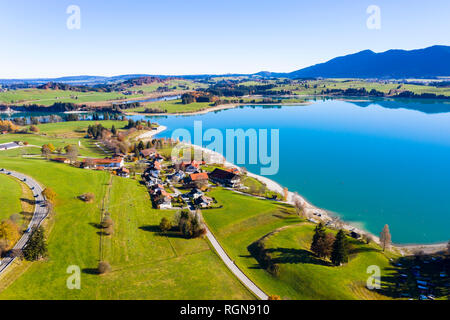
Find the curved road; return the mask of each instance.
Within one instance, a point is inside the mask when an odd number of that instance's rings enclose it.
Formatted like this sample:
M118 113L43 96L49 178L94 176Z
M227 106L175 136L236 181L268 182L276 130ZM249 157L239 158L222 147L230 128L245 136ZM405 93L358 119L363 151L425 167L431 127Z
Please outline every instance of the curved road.
M9 175L18 179L25 183L33 192L35 200L34 214L28 226L27 230L13 248L13 250L22 250L25 246L29 239L31 235L29 231L35 228L39 227L42 222L47 216L48 212L47 207L45 203L45 199L42 193L43 189L36 181L29 177L20 173L3 169L0 169L0 174L4 174ZM0 268L0 275L15 259L15 257L11 257L2 258Z
M208 239L218 255L232 273L255 295L262 300L268 300L268 295L263 291L251 280L247 277L228 255L205 223L206 231L207 231L206 235ZM184 200L187 204L188 208L191 212L195 212L195 209L191 201L186 196L184 197L182 196ZM176 193L182 194L179 190L172 186Z

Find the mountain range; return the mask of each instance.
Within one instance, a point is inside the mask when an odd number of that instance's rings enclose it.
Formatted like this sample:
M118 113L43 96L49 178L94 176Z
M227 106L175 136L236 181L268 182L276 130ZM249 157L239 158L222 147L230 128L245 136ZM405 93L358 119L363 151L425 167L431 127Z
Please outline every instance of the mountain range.
M253 74L236 74L216 75L212 74L175 76L140 74L121 75L112 77L92 76L78 76L55 78L25 79L0 79L0 84L4 85L25 83L32 84L40 84L51 82L69 83L75 85L90 85L123 81L143 76L171 77L195 79L199 79L217 76L255 76L267 78L273 77L302 78L360 78L395 79L450 77L450 46L436 45L424 49L408 50L402 50L394 49L379 53L368 50L335 58L323 63L318 64L288 73L278 73L266 71Z

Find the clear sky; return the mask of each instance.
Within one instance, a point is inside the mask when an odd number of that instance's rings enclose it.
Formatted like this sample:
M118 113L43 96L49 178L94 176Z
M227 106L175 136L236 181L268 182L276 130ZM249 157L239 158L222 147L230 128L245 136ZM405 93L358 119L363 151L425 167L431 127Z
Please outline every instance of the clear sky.
M250 73L266 70L277 72L289 72L342 55L368 49L378 52L393 48L408 49L421 48L437 44L450 45L450 0L306 0L129 0L125 1L109 0L0 0L0 78L47 77L75 75L114 75L136 73L161 74ZM81 29L69 30L66 23L69 16L66 12L69 5L78 5L81 11ZM369 15L365 12L370 5L378 5L381 11L381 29L369 29L366 24Z

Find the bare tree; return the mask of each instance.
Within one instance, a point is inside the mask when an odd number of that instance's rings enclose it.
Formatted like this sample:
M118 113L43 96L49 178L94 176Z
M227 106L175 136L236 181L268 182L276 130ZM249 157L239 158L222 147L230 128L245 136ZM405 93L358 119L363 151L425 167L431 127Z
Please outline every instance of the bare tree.
M294 206L296 210L296 214L300 217L305 217L306 215L305 216L304 204L300 196L296 193L295 192L294 199Z
M389 230L389 226L386 224L380 234L380 242L384 252L386 248L390 248L391 242L391 235Z

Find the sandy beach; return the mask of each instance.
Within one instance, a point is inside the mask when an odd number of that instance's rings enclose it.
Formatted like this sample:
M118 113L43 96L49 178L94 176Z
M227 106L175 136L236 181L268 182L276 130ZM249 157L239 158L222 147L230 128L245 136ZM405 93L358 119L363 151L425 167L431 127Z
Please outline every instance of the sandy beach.
M153 137L154 136L166 130L168 128L166 127L161 125L155 130L148 131L140 135L135 138L137 140L143 140L143 141L152 139Z

